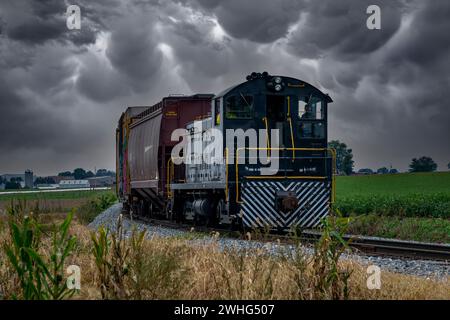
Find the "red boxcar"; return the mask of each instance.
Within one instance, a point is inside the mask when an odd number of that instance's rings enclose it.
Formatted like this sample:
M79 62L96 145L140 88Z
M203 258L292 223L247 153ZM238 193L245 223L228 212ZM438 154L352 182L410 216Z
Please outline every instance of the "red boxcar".
M116 132L117 186L117 192L123 203L132 206L142 206L134 210L154 210L161 213L165 211L168 190L166 184L167 174L166 174L168 162L171 156L172 147L179 141L171 141L171 133L178 128L185 128L187 123L210 116L212 94L198 94L190 96L171 96L163 98L160 102L150 107L130 107L121 115Z

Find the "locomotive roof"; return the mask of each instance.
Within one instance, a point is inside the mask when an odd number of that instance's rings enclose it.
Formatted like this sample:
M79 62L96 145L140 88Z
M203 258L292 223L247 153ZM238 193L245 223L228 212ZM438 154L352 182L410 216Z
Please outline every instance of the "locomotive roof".
M302 80L290 77L275 75L268 75L267 78L280 77L286 81L291 81L296 84L304 84L305 88L309 88L312 89L324 97L327 101L328 102L333 102L333 101L329 95L324 93L320 90L312 85ZM221 92L214 97L214 98L218 98L222 97L226 95L235 89L241 86L251 83L260 79L262 78L261 77L257 78L251 79L233 86Z
M149 112L151 108L157 108L160 103L164 101L171 100L196 100L196 99L200 100L204 99L205 100L210 100L215 95L208 93L200 93L192 95L171 95L164 97L157 103L152 105L146 106L128 106L122 116L127 113L130 117L137 118L141 118Z

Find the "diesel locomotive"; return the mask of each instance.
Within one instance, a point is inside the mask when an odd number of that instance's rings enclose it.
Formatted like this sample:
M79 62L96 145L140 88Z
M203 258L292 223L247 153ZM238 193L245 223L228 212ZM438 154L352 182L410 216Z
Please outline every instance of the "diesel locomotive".
M217 225L228 225L238 227L286 230L296 227L311 228L319 226L321 221L330 211L334 198L335 151L327 147L327 136L328 106L332 99L315 87L299 79L253 72L245 81L217 94L199 94L188 96L169 96L152 106L128 107L120 118L116 132L117 191L125 212L135 215L164 218L179 221L191 221L196 224ZM208 141L214 141L214 153L198 154L195 145L204 151ZM184 134L174 135L176 129L183 129Z

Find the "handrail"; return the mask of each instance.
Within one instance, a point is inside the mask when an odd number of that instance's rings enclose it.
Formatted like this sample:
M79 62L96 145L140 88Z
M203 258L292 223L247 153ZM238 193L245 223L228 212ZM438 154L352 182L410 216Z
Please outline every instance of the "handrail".
M333 204L335 203L336 195L336 184L335 180L336 174L336 157L337 159L336 150L333 148L329 148L327 149L331 152L333 160L332 163L332 194L331 203Z
M293 133L293 128L292 121L291 117L288 117L288 119L290 126L291 141L292 149L293 147L292 154L293 152L293 157L292 161L296 160L295 159L295 143Z
M236 149L235 173L236 181L235 179L236 185L236 203L243 203L239 199L239 175L238 171L239 161L239 151L247 149L250 150L266 150L269 148L262 148L258 147L258 148L253 147L251 148L243 147ZM294 149L297 151L330 151L332 155L333 161L333 171L335 170L336 154L334 149L330 148L270 148L276 150L285 150L290 151ZM334 203L335 197L335 180L333 172L332 175L332 186L331 203ZM292 177L298 179L302 178L309 179L326 179L326 177L299 176ZM256 177L262 177L266 178L269 177L275 179L288 178L292 178L284 176L279 178L273 178L278 176L267 176L267 177L261 176L252 176L256 178L250 178L253 179L259 179Z
M268 122L267 117L263 117L262 120L263 122L264 120L266 131L266 145L268 149L268 156L270 156L270 142L268 126Z
M228 148L225 148L225 200L228 204L229 200L228 177L228 162L229 164L228 158L229 152Z
M170 164L171 162L173 167L173 162L171 157L170 157L167 162L167 175L166 184L167 192L167 196L169 199L172 198L172 193L170 187L170 175L171 169Z
M290 96L287 96L288 105L288 109L287 116L290 117Z
M245 178L250 179L265 179L269 178L276 179L314 179L314 180L321 179L325 179L328 177L322 176L245 176Z
M290 127L291 143L292 148L295 148L295 140L294 142L293 128L290 109L290 96L287 96L288 105L288 109L287 116L289 123ZM293 151L292 149L293 157L292 161L296 160L295 159L295 149Z

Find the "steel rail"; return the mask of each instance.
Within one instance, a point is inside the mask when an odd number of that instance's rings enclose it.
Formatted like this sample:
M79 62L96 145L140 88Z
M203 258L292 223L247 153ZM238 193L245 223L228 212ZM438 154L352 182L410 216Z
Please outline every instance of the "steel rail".
M385 256L405 258L446 261L450 263L450 244L431 243L393 239L372 237L346 234L342 238L348 243L349 247L368 255L381 255ZM307 242L313 243L318 241L322 235L319 231L309 230L304 230L301 234L294 237L287 234L277 234L275 233L263 234L261 238L256 237L251 239L254 240L271 242L280 240L284 243ZM192 224L184 223L176 223L171 221L153 218L133 217L137 220L147 223L182 230L193 230L199 232L219 232L231 236L231 232L229 228L214 228L202 226L196 226ZM245 233L240 233L243 237Z

